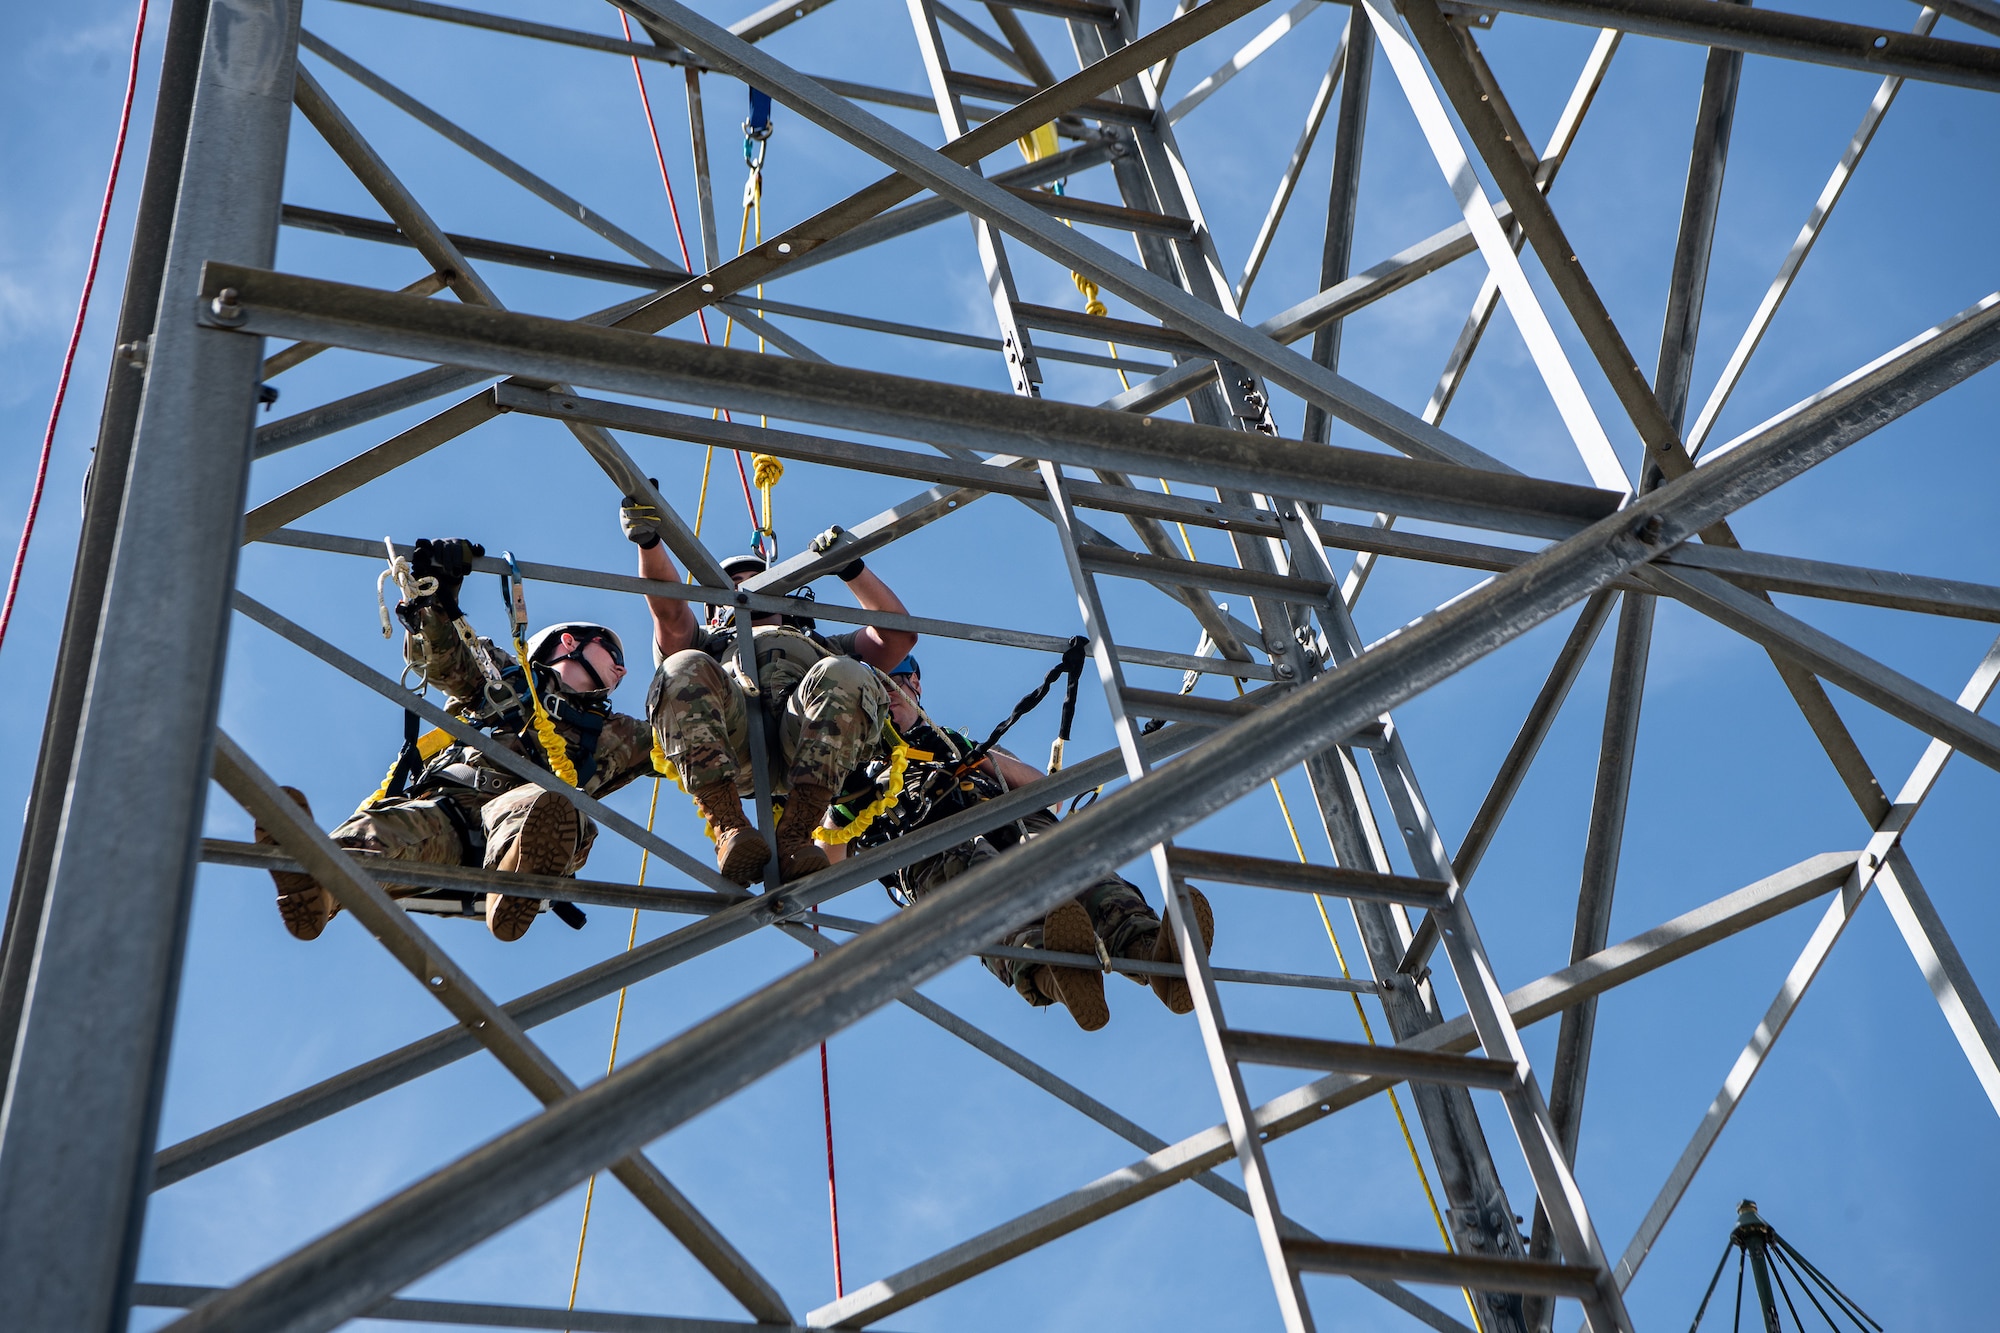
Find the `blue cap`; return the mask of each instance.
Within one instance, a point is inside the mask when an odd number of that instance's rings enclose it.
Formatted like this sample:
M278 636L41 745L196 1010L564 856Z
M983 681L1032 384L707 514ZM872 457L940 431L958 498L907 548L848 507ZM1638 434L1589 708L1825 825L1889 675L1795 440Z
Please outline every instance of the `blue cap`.
M892 676L903 675L911 675L920 678L921 674L920 668L916 658L912 654L907 656L887 673Z

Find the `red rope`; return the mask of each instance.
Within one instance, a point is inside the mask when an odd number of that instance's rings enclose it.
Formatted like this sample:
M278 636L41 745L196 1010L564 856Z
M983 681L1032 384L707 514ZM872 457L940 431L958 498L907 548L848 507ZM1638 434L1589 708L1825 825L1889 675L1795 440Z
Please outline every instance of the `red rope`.
M87 270L45 434L27 515L14 558L4 601L0 606L0 644L4 641L16 600L25 562L43 498L54 441L100 262L102 248L126 142L135 95L147 10L147 0L140 0L114 154L98 217Z
M834 1149L827 1047L823 1041L819 1050L827 1153L827 1167L836 1298L844 1297L844 1286Z
M835 1164L828 1056L826 1043L822 1042L819 1049L823 1110L827 1156L827 1172L836 1299L844 1297L844 1275L841 1251L837 1185ZM816 905L812 910L816 916L819 910ZM815 933L823 933L815 926Z
M672 220L684 266L689 272L693 272L691 258L664 155L640 62L636 54L631 60L650 137L669 204ZM733 452L753 530L759 528L759 518L741 451ZM712 345L712 337L706 323L705 308L696 311L705 344ZM620 17L625 38L628 42L633 41L629 17L622 9ZM725 409L723 416L725 420L734 421Z
M819 1049L834 1271L837 1299L845 1294L841 1251L828 1057L826 1043L821 1043ZM667 197L684 267L693 273L692 262L640 63L635 55L632 64L652 144ZM736 450L735 458L753 528L757 528L759 520L741 450ZM703 312L697 311L704 343L713 344ZM621 10L620 17L626 41L632 40L629 17Z

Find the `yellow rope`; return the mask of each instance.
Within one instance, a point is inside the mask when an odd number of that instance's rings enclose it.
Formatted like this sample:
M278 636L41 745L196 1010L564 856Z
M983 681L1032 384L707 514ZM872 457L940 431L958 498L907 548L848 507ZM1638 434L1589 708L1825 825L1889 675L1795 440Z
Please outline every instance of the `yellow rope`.
M893 744L883 794L855 815L848 824L838 829L815 829L812 835L816 841L831 844L845 844L865 831L877 816L894 805L902 793L910 749L886 717L882 726Z
M552 772L570 786L576 787L578 782L574 766L568 757L566 745L555 728L544 707L539 690L535 688L533 672L518 625L514 631L513 642L531 704L535 734Z
M1017 139L1017 146L1030 164L1056 154L1059 146L1057 133L1054 124L1050 122ZM1108 309L1101 300L1099 284L1078 272L1072 271L1070 275L1076 288L1085 300L1085 313L1093 317L1104 317L1108 315ZM1122 387L1128 391L1131 386L1124 369L1116 369ZM1117 344L1108 340L1106 346L1115 360L1119 355ZM1063 219L1065 226L1074 226L1069 219Z
M1395 1089L1388 1088L1389 1100L1436 1225L1448 1251L1456 1252L1451 1236L1442 1215ZM1322 897L1314 893L1314 900L1343 978L1352 977ZM1271 784L1299 860L1306 864L1307 859L1289 806L1278 780L1274 777ZM1350 994L1366 1040L1371 1046L1377 1044L1359 994ZM1483 1321L1469 1291L1461 1290L1477 1329L1484 1333ZM1241 683L1236 681L1239 696L1243 693Z
M761 494L761 531L764 535L775 537L772 513L772 496L774 487L783 476L784 466L781 460L774 456L756 452L753 456L753 482Z
M575 1310L581 1267L592 1213L596 1172L588 1180L579 1238L568 1297L568 1311ZM610 1051L607 1063L607 1078L615 1069L622 1028L627 990L621 987L618 993ZM661 782L656 777L650 802L647 829L649 833L653 831ZM627 952L635 948L640 909L634 908L628 933ZM639 886L645 884L650 854L649 849L642 847L642 857L637 880Z

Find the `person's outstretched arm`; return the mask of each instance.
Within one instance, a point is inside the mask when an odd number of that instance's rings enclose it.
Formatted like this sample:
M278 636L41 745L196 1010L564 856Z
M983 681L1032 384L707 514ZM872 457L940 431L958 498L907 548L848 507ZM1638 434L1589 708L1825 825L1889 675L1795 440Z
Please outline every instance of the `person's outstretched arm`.
M681 575L669 557L658 530L658 514L654 507L627 495L620 511L620 523L626 537L638 547L638 572L644 579L668 582L682 582ZM649 595L646 599L653 625L654 643L662 659L692 646L699 625L689 602Z
M915 632L868 626L856 632L854 653L860 660L885 672L891 670L913 651L919 637ZM857 557L847 566L835 572L854 595L859 606L865 609L907 615L909 611L893 590ZM841 535L841 529L835 526L812 541L811 549L820 553L831 548Z

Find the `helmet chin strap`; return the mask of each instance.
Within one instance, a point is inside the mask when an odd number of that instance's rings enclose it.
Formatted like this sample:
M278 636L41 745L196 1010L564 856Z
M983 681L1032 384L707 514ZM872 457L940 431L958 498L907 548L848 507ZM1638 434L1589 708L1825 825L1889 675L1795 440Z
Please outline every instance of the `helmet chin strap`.
M571 661L578 663L590 678L595 688L588 691L568 691L581 696L594 696L599 699L607 697L612 689L587 657L586 649L598 640L592 639L578 645L570 652L549 658L547 663L559 684L567 688L560 671L556 669L560 663Z

